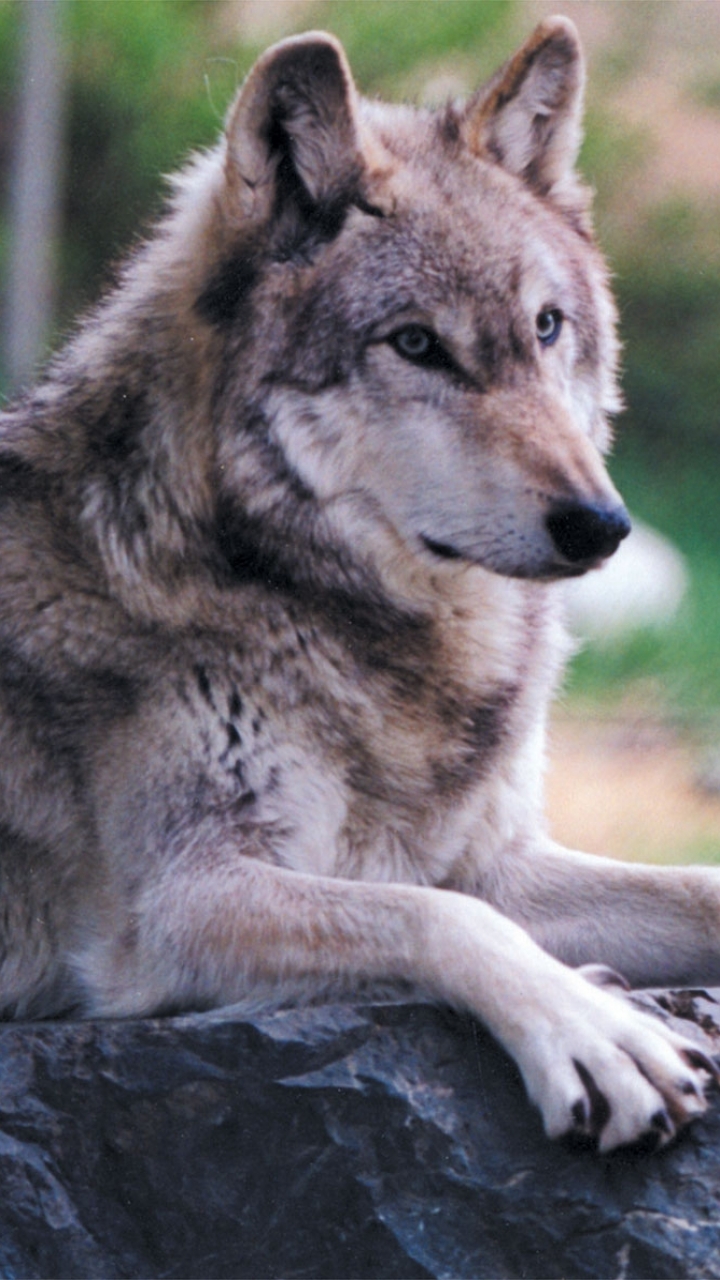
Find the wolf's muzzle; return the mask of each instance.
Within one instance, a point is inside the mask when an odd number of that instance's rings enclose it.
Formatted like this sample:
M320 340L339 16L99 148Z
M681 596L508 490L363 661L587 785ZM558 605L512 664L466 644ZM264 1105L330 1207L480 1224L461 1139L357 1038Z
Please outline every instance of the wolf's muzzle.
M574 566L592 565L614 553L622 540L630 533L631 525L627 512L623 506L609 508L570 501L555 504L546 520L546 525L556 550L567 561Z

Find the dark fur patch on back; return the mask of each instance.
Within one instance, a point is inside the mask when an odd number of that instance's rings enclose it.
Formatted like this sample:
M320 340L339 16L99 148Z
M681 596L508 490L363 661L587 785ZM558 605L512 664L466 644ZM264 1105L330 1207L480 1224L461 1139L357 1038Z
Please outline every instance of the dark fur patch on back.
M101 462L124 466L137 449L139 441L150 419L151 413L145 392L132 390L126 386L120 385L114 391L108 405L99 413L91 403L82 406L79 416L85 423L90 451Z
M140 691L137 682L129 676L111 668L98 668L90 669L86 676L86 680L89 696L95 705L101 707L103 711L118 717L129 715L135 712L140 700Z
M231 588L254 584L262 585L274 590L292 590L293 580L284 557L266 538L262 522L246 513L231 499L220 499L218 503L213 540L217 554L215 564L219 585Z
M50 480L25 459L19 455L11 452L0 452L0 501L7 499L32 500L41 498L47 494L50 486Z
M312 518L314 495L290 466L281 450L269 440L260 438L267 426L258 415L246 424L246 430L258 435L255 445L264 474L281 484L289 500L288 511L283 526L278 528L272 514L265 518L248 513L232 495L219 495L211 541L216 553L215 564L219 585L229 587L256 582L274 588L292 588L294 563L300 525L305 526Z
M83 670L78 667L66 672L63 678L51 677L48 672L22 658L3 644L0 648L0 700L3 716L17 722L20 738L31 738L34 747L46 760L49 780L59 772L65 776L73 794L83 805L87 797L86 764L82 742L87 742L88 723L95 723L107 727L108 723L129 716L137 709L141 696L140 684L121 672L108 668Z
M26 722L41 725L46 733L50 724L56 724L60 732L71 731L75 724L84 724L88 717L117 717L132 714L137 708L140 697L139 683L113 668L75 668L64 680L54 679L7 647L0 646L0 689L5 694L10 711Z
M259 279L260 273L257 256L246 249L236 251L219 266L195 303L196 312L212 326L221 329L232 326L247 303Z

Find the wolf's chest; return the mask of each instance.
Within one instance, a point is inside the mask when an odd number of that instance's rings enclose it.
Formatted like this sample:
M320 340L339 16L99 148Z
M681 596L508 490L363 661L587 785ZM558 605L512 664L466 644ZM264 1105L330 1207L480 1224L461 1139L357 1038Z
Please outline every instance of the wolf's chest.
M398 693L396 679L381 672L364 678L322 658L286 654L284 662L253 671L245 662L193 663L183 683L182 735L193 759L193 770L205 804L215 810L228 833L235 830L238 847L299 871L377 880L441 880L447 867L461 854L468 827L480 818L495 790L494 777L502 761L513 754L519 687L498 681L477 692L454 681L418 681L413 696Z

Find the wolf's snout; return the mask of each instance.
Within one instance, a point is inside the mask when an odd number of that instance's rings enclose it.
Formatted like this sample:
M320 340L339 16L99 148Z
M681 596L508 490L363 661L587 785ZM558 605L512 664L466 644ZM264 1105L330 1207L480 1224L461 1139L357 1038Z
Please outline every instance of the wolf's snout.
M592 564L613 554L621 542L630 533L631 525L626 509L621 506L611 508L568 501L556 505L547 517L546 526L556 549L564 559L574 565Z

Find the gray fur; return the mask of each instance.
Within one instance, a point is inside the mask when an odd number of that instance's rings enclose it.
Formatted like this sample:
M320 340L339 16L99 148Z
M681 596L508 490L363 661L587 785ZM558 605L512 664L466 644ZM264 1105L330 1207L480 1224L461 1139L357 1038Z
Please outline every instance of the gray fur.
M216 151L196 157L176 181L172 209L34 390L3 415L0 449L0 838L0 1000L5 1016L129 1015L232 1001L281 1002L381 986L444 998L481 1016L515 1055L550 1134L594 1128L588 1096L604 1094L603 1148L653 1133L660 1142L702 1108L705 1069L685 1043L565 965L610 964L637 981L719 977L716 875L629 868L557 850L543 833L541 786L545 713L565 657L561 580L598 564L627 532L627 520L601 460L618 400L613 307L574 163L580 135L583 65L573 25L556 18L542 25L485 92L435 114L359 100L340 46L322 33L291 39L269 51L248 76Z

